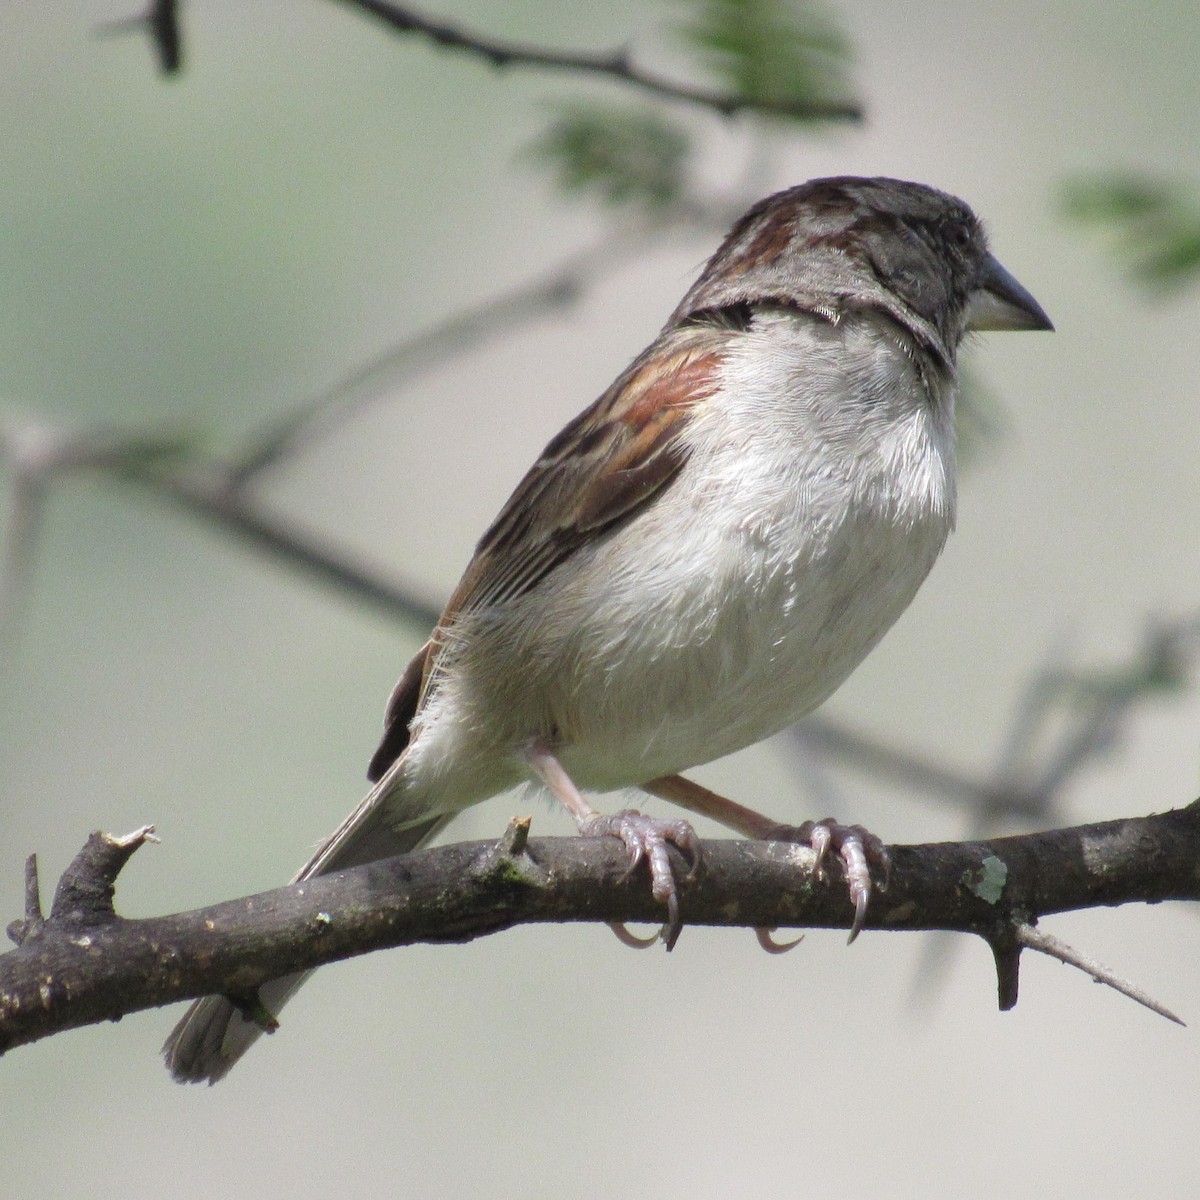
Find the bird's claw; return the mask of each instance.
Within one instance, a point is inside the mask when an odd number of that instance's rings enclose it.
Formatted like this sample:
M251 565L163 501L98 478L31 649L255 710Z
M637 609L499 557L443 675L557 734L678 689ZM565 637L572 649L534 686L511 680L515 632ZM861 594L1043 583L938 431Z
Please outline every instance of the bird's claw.
M863 927L872 890L871 868L875 867L882 875L879 890L886 890L890 875L891 861L883 841L860 825L843 825L830 817L817 821L807 821L796 827L781 827L772 833L774 840L794 841L809 844L816 856L816 872L820 875L831 850L836 852L841 861L854 912L848 943L852 943Z
M677 883L670 862L667 844L674 844L691 862L685 878L692 878L699 865L701 854L700 841L690 823L682 820L667 820L649 817L632 810L623 810L611 815L596 814L580 826L580 832L586 836L613 836L621 839L630 857L629 874L645 859L650 870L652 895L658 901L667 905L668 914L660 935L668 950L673 947L681 931ZM634 936L626 932L627 937L620 938L627 944L633 944Z
M800 935L792 940L784 942L779 941L774 938L774 928L758 927L755 931L757 939L761 948L771 954L777 955L786 953L793 949L804 940L804 935Z

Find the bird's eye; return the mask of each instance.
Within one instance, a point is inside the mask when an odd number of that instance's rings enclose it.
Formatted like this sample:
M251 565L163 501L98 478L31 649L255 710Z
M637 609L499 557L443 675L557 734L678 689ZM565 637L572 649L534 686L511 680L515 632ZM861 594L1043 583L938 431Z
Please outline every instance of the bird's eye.
M964 251L969 249L975 244L976 232L972 224L958 220L950 222L946 231L951 244L957 248Z

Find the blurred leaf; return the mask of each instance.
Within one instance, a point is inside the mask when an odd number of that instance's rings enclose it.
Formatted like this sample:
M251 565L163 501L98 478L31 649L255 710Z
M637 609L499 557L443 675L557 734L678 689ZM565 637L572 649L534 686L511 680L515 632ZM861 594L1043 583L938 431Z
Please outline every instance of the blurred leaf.
M1132 218L1156 217L1168 209L1173 200L1172 190L1162 182L1135 176L1114 176L1100 177L1078 177L1066 183L1064 202L1068 215L1078 220L1103 223Z
M1112 174L1104 176L1076 177L1064 186L1064 207L1069 218L1106 229L1120 258L1125 260L1133 277L1145 286L1161 288L1185 285L1200 277L1200 206L1193 189L1183 184L1133 175Z
M701 0L695 19L681 29L684 38L701 51L713 71L734 91L762 103L813 102L850 92L845 69L851 58L851 44L832 18L814 4L792 0Z
M649 111L581 104L564 108L546 131L528 148L530 156L551 168L561 188L568 193L591 193L610 205L636 205L657 212L676 204L682 191L690 144L682 129Z

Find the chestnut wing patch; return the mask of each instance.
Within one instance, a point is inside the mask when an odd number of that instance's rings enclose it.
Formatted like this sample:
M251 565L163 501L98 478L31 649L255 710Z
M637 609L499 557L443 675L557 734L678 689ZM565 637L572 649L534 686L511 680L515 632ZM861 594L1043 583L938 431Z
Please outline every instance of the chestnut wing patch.
M712 395L717 386L722 354L712 348L711 332L702 351L694 343L695 335L654 343L593 406L568 425L548 446L479 543L473 559L443 617L443 626L461 612L505 602L529 591L582 546L630 519L655 495L674 480L687 459L688 449L682 435L697 406Z
M677 477L689 454L682 434L697 408L716 391L726 341L737 329L679 328L663 335L624 372L603 396L568 425L551 441L476 547L475 554L429 641L410 663L393 692L385 718L385 733L369 767L369 779L377 782L408 745L410 724L436 680L438 660L449 630L462 614L504 603L527 593L585 544L628 521Z

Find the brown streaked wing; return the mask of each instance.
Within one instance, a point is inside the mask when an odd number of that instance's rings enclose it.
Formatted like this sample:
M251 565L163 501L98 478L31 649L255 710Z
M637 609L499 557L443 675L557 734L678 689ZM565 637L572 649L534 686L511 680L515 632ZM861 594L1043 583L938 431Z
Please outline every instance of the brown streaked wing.
M367 779L373 783L378 782L407 746L409 738L409 725L418 708L422 687L434 649L434 641L432 637L411 660L390 695L384 718L384 734L368 766Z
M630 518L675 478L688 456L681 434L696 406L715 392L719 368L728 342L738 329L709 325L676 329L661 337L618 378L610 389L555 437L523 479L479 543L428 644L414 657L392 694L385 720L385 735L369 766L372 781L382 776L408 744L408 726L435 684L437 660L447 632L461 614L521 597L589 540Z
M596 403L573 421L551 442L479 542L473 558L441 621L442 626L459 614L522 595L587 542L633 516L647 501L675 478L688 455L681 435L696 406L714 393L726 338L715 338L711 330L670 333L645 352Z

